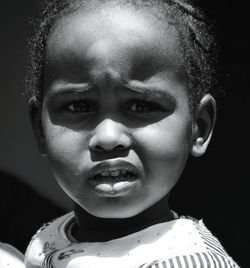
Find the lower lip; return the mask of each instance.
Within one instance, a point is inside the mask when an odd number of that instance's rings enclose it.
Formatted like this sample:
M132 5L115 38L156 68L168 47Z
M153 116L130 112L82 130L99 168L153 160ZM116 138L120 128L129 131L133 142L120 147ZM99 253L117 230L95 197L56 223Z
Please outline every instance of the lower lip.
M112 197L116 196L123 195L129 192L134 188L137 183L138 179L139 178L136 177L132 178L128 179L130 180L123 179L119 180L110 178L109 179L103 178L105 179L99 179L97 180L93 178L89 180L89 184L94 190L100 194L107 196L112 196Z

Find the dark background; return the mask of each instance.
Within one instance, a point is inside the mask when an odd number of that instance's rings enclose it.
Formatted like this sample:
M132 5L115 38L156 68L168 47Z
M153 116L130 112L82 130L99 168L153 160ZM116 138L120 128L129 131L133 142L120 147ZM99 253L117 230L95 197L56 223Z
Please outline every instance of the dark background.
M173 209L184 214L189 214L197 218L203 218L204 222L219 239L225 248L242 267L248 267L247 256L249 236L249 204L249 189L248 185L249 175L249 125L250 119L249 106L249 98L250 60L249 54L250 44L250 21L248 1L235 1L217 0L203 1L199 0L199 4L204 6L209 16L216 20L218 42L220 47L219 66L219 84L223 91L217 96L218 114L214 135L206 153L202 158L191 158L181 179L172 193L171 200Z
M200 0L199 5L203 6L210 17L216 20L218 42L220 47L219 67L219 85L225 91L217 96L218 116L215 131L211 143L205 156L198 159L194 158L190 159L182 177L171 195L172 208L181 214L202 218L207 226L219 239L231 256L243 267L247 267L246 255L249 224L248 216L249 190L247 183L249 178L248 168L249 134L249 96L250 62L249 51L250 21L248 1ZM61 208L67 211L70 207L68 199L63 195L50 174L46 161L41 159L36 149L28 119L25 98L22 94L23 90L23 81L25 65L27 37L30 28L27 17L36 13L37 0L18 0L14 1L2 0L0 4L0 53L1 57L0 72L0 169L16 176L23 182L29 185L42 196L55 205L55 210L45 216L49 205L43 206L40 201L33 201L33 207L27 206L26 221L14 220L24 233L26 228L32 231L40 227L40 222L44 219L54 218ZM22 251L28 240L29 234L24 234L15 245L15 241L10 242ZM10 190L10 194L16 202L12 202L12 207L18 204L18 193ZM1 223L8 216L1 214ZM38 208L41 213L34 213L34 207Z

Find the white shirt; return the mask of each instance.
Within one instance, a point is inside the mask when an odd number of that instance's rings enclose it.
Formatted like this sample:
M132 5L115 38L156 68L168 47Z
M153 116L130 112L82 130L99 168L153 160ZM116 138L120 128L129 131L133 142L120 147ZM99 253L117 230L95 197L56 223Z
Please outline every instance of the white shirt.
M0 241L0 268L24 268L24 257L22 253L21 253L16 249L10 245L5 243L1 243Z
M53 268L121 268L165 268L172 267L170 268L212 267L225 268L239 267L225 251L222 247L219 242L208 230L204 225L202 221L198 221L191 219L181 218L167 222L154 225L135 233L116 239L104 242L81 243L75 242L67 236L67 233L75 223L74 214L69 213L41 228L31 241L26 253L26 268L33 268L44 267Z

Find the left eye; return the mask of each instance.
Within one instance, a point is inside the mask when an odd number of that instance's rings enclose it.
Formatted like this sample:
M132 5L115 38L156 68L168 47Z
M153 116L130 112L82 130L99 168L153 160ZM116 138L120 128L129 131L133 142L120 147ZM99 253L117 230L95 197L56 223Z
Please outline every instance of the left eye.
M141 113L145 112L146 113L154 112L155 111L160 110L160 108L156 104L149 102L138 101L133 103L128 107L128 111L132 112Z
M75 113L89 113L94 111L94 108L90 105L87 104L83 102L75 102L68 105L66 109L70 112Z

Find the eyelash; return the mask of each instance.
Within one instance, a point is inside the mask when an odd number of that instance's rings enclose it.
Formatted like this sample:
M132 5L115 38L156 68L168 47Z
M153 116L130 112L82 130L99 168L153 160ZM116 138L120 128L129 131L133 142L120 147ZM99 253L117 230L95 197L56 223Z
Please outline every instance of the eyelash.
M147 114L153 113L158 111L162 111L166 110L159 104L154 102L142 100L135 99L135 100L128 101L130 102L125 106L125 109L124 109L126 113ZM74 101L66 105L65 104L64 110L68 113L73 114L71 115L78 114L88 114L96 112L98 110L95 108L95 104L89 103L83 100L77 100L79 101Z
M138 100L133 100L135 101L131 101L129 107L130 105L130 108L135 105L136 105L140 106L136 108L140 108L136 111L135 110L133 111L128 111L128 112L145 113L151 113L159 111L163 111L163 107L157 103L151 102L152 101Z

